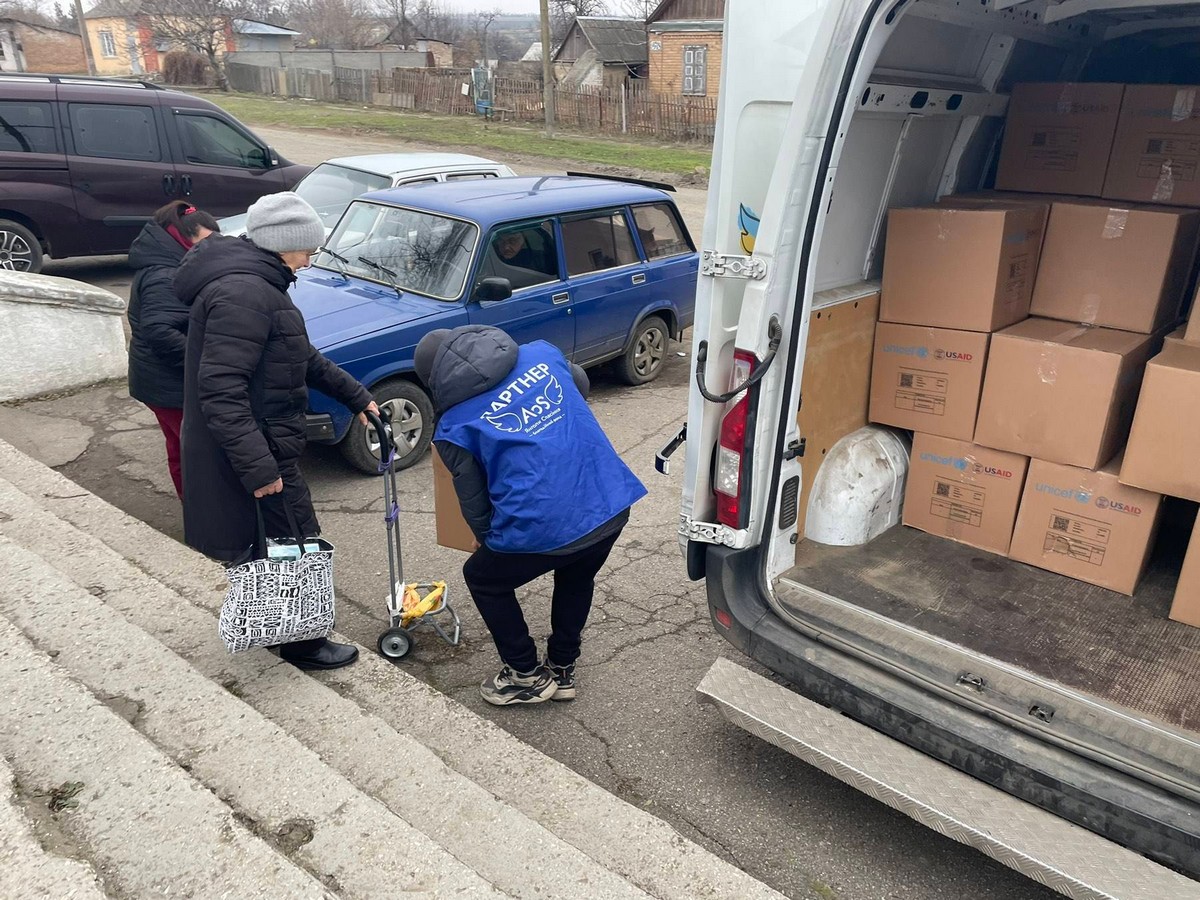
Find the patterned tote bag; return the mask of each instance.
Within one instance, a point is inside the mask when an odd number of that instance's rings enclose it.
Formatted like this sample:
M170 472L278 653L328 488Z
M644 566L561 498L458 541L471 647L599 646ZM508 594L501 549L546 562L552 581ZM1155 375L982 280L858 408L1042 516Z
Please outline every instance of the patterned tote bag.
M293 537L267 540L260 499L255 501L257 523L256 540L245 561L227 567L228 589L219 617L219 634L232 654L255 647L264 647L329 636L334 626L333 545L317 538L304 539L290 504L279 493Z

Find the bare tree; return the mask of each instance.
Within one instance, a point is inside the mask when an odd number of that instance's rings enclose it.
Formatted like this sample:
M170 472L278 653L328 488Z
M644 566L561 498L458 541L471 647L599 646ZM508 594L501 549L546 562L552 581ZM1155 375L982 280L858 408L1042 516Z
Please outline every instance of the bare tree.
M361 49L370 44L378 22L367 0L293 0L289 8L290 20L294 27L306 36L310 45L349 50Z
M0 0L0 17L12 17L19 20L35 24L55 25L54 19L44 14L35 0Z
M412 18L420 36L455 44L462 38L464 31L464 17L450 11L441 0L409 0L409 5L413 9Z
M410 47L414 41L413 24L409 16L410 10L413 6L412 0L377 0L377 6L380 15L391 27L390 38L400 46L404 48Z
M565 38L575 19L582 16L600 16L608 14L607 0L550 0L551 37L554 47L558 47Z
M488 40L488 32L495 20L501 13L499 9L487 11L476 11L469 14L471 22L470 29L473 40L479 49L475 52L486 68L491 55Z
M646 21L649 17L660 4L660 0L621 0L617 12L621 15Z
M213 71L217 88L229 90L225 67L225 55L234 19L247 17L240 0L152 0L142 8L157 41L168 43L204 57Z

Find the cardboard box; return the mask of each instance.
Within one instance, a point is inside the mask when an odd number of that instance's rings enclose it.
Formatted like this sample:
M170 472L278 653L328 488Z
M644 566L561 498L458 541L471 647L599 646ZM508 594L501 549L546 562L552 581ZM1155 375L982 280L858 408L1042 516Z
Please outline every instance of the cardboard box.
M1123 483L1177 497L1200 501L1200 465L1197 461L1200 444L1200 345L1172 341L1147 365L1121 474Z
M974 442L1052 462L1094 469L1108 461L1120 450L1128 433L1145 363L1162 340L1151 336L1032 317L992 337Z
M432 450L434 486L435 524L437 543L441 546L473 553L475 546L475 537L463 516L451 474L440 458L434 446Z
M1001 555L1007 555L1015 523L1029 459L1023 456L984 448L968 442L917 433L914 438L904 502L903 523L920 530Z
M889 211L880 316L882 321L989 333L1025 318L1028 314L1048 208L1030 204L1006 205L986 204L899 209Z
M1184 340L1190 343L1200 344L1200 286L1198 286L1196 294L1192 302L1188 317L1187 327L1183 337Z
M1128 85L1126 89L1108 168L1103 194L1104 198L1200 207L1200 87L1171 85Z
M1046 83L1016 84L1011 93L996 181L997 189L1006 190L1099 196L1102 191L1125 88L1122 84Z
M1053 203L1049 216L1031 307L1031 314L1149 334L1177 321L1200 237L1200 212L1157 207L1118 207L1084 201Z
M944 437L969 441L973 438L990 336L982 333L882 323L876 326L872 368L869 417L873 422Z
M1124 486L1117 481L1121 462L1119 456L1098 472L1031 459L1009 555L1013 559L1132 596L1145 569L1155 537L1162 508L1162 495Z
M1169 619L1196 627L1200 627L1200 518L1193 528L1169 614Z
M1178 328L1166 336L1164 340L1164 345L1168 345L1174 343L1187 343L1185 336L1188 325L1183 325Z

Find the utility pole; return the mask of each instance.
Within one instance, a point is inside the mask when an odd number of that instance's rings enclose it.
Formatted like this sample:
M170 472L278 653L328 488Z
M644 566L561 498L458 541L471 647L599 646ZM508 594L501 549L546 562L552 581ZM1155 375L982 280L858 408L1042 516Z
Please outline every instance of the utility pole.
M78 28L79 28L89 75L96 76L96 68L82 6L82 0L74 0L74 7Z
M554 133L555 115L554 76L551 56L549 4L548 0L540 0L542 55L542 65L544 85L544 100L546 135L553 138Z

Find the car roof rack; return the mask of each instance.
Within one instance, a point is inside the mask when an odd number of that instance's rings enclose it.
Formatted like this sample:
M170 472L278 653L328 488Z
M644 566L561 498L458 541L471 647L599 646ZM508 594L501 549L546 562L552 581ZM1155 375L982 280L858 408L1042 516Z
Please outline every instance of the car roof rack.
M574 177L584 177L607 180L638 185L657 189L669 192L676 192L676 187L668 183L654 181L624 176L574 171L567 171L566 175Z
M16 72L5 72L0 74L0 79L10 81L43 82L57 84L101 84L110 86L138 88L154 90L167 90L163 86L149 81L119 77L114 77L79 75L63 75Z

